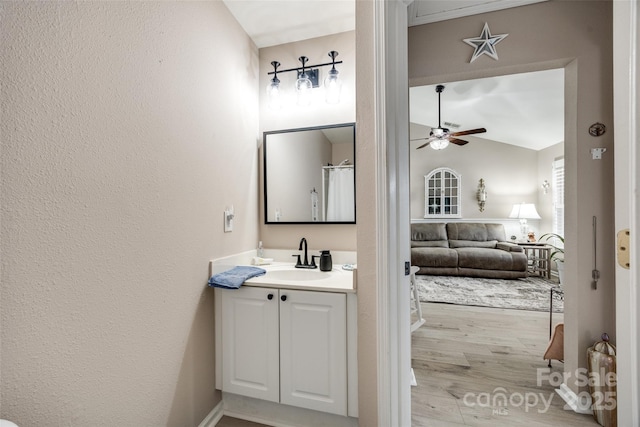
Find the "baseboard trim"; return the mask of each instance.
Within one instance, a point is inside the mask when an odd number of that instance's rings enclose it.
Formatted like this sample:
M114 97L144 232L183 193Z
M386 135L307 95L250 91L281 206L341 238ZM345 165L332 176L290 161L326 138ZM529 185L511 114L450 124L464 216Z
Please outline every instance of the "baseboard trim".
M223 401L221 400L212 410L199 425L198 427L215 427L218 422L220 421L224 414Z
M272 402L223 392L224 411L224 415L230 417L244 420L275 427L308 427L321 426L344 427L358 427L358 419L356 418L328 413Z
M579 396L564 383L559 388L555 390L558 395L566 402L565 409L570 409L577 413L582 414L592 414L592 403L591 396L587 393L581 393Z
M280 423L269 420L255 416L251 416L243 413L225 410L225 415L232 418L238 419L255 423L262 424L274 427L296 427L293 425Z

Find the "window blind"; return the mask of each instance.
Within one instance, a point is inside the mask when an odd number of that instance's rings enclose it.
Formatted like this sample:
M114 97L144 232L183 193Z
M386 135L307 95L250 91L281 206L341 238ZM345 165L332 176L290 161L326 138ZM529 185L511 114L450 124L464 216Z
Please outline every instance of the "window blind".
M564 203L565 189L564 166L564 158L553 160L552 167L552 188L553 210L553 215L552 228L553 232L564 237Z

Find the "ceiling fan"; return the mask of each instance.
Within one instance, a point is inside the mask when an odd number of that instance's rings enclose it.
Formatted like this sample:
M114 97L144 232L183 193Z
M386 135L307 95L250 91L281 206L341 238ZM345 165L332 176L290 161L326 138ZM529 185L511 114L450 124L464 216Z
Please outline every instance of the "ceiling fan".
M411 141L422 140L427 140L427 142L416 148L419 149L429 146L436 150L440 150L446 148L450 143L462 146L469 142L465 140L458 139L457 136L469 135L487 132L485 128L479 128L470 130L455 132L450 132L450 130L441 126L441 109L440 96L444 89L444 85L436 85L436 91L438 94L438 128L432 128L429 138L420 138L411 140Z

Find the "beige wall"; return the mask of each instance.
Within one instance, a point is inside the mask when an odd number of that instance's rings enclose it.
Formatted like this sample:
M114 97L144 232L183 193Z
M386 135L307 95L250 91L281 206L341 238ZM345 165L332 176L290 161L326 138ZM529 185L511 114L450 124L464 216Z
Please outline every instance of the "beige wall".
M355 30L332 35L264 48L260 49L260 126L259 145L262 140L262 132L351 122L355 122L356 60L356 43ZM310 65L331 62L328 52L335 49L340 55L335 59L344 61L336 67L343 82L340 104L334 105L325 103L322 88L314 89L314 99L312 105L307 107L300 107L295 104L295 72L282 73L278 75L284 95L284 107L280 110L272 110L267 107L266 98L266 88L272 76L267 73L273 70L270 62L277 61L281 63L281 69L295 68L302 64L297 60L301 56L308 56ZM283 249L296 249L301 238L306 237L310 250L328 249L333 250L356 250L356 226L352 224L335 225L317 224L292 225L282 224L264 224L263 182L260 175L260 237L265 247ZM360 160L356 153L356 183L359 179ZM324 79L330 67L320 67L320 79ZM262 162L260 168L262 176Z
M197 426L220 399L214 392L213 292L207 288L208 260L253 248L258 239L258 189L256 137L258 133L258 51L221 2L1 2L0 74L2 82L2 184L1 415L23 426ZM223 209L235 205L235 232L223 234Z
M501 221L507 228L507 232L519 234L520 225L517 220L509 219L508 216L514 204L523 202L534 203L542 219L529 221L529 230L534 232L537 237L552 231L552 221L553 209L551 189L544 195L541 184L545 180L552 182L552 162L556 159L564 156L564 144L560 143L538 151L468 136L470 143L462 147L451 146L444 150L436 151L426 147L416 151L421 142L417 141L411 143L410 173L411 183L411 217L413 221L421 221L424 216L425 191L424 176L435 168L446 167L451 168L461 175L462 191L462 220L481 220ZM488 195L484 211L480 212L477 200L478 183L481 178L485 180L485 184ZM423 126L411 123L411 128L416 129Z
M462 219L504 219L508 217L514 203L537 203L537 151L488 140L480 140L471 136L466 139L471 142L463 147L452 145L446 149L437 151L427 147L418 150L414 148L420 145L421 141L411 142L410 172L411 184L411 219L420 219L424 217L425 207L425 191L424 176L429 174L433 169L443 167L451 168L461 175L461 187ZM484 211L480 213L476 196L480 178L485 180L485 185L488 195Z
M409 76L412 86L519 72L565 67L565 115L566 221L566 246L565 371L574 374L577 367L586 367L586 349L605 331L615 335L614 308L613 150L613 135L611 131L599 138L590 137L587 130L592 123L603 122L611 129L613 117L612 104L612 5L610 1L553 1L410 28L409 33ZM469 64L472 51L461 39L479 35L486 21L494 34L510 34L497 47L499 57L497 61L485 55ZM602 276L597 290L591 289L591 271L593 267L592 216L599 218L597 264ZM591 160L590 148L604 147L608 150L600 161ZM573 381L567 385L578 391Z

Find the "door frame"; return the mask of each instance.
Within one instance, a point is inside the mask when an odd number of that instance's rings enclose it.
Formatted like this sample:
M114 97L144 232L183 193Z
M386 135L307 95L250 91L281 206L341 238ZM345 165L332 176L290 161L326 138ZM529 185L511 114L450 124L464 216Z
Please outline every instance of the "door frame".
M408 122L408 110L403 103L404 96L408 102L408 91L406 29L406 3L396 0L391 2L375 2L376 78L376 133L380 145L376 154L380 221L376 230L384 243L378 254L378 356L378 422L379 426L394 425L410 425L411 414L410 387L404 374L408 361L410 369L410 340L405 337L403 321L409 313L407 280L401 274L409 241L408 228L409 219L404 217L403 206L409 207L408 195L402 192L399 183L408 163L400 163L405 155L401 142L406 135L400 123ZM640 90L637 71L640 67L637 49L640 44L640 11L635 2L613 2L614 18L614 99L616 182L616 231L625 228L638 231L640 204L638 189L640 181L640 152L637 148L638 132L636 124L639 118L637 106ZM640 425L640 323L637 311L640 306L640 293L637 288L640 262L640 240L631 232L631 269L616 268L616 332L618 347L618 371L626 374L618 376L618 415L621 425ZM408 298L403 298L405 286ZM391 284L402 284L394 288Z
M617 377L617 414L619 425L640 425L640 344L638 337L640 330L640 318L637 311L640 306L640 296L638 289L640 254L640 241L637 237L640 211L640 200L637 192L640 181L640 150L638 150L638 103L640 87L638 79L639 61L638 57L640 12L636 2L617 1L613 3L614 53L614 130L615 194L615 228L616 232L626 229L631 229L630 260L630 269L625 269L616 262L616 320L617 372L624 374Z
M410 213L409 190L409 153L408 92L408 7L412 0L374 1L375 96L376 136L376 160L377 216L380 220L376 230L380 245L377 254L377 283L378 305L377 309L378 361L378 426L411 426L411 351L409 299L409 276L405 269L405 263L410 263Z

